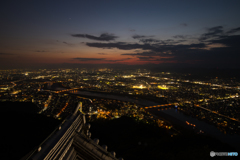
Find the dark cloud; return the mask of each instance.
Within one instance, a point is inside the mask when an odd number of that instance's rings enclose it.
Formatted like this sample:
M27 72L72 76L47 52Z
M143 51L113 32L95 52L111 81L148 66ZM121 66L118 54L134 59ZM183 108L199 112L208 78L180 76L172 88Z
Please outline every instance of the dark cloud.
M185 46L182 46L183 48L174 51L172 50L174 54L174 58L172 60L176 61L180 63L188 63L201 66L201 67L210 66L214 66L218 65L226 67L235 67L239 65L240 54L240 47L239 43L240 39L240 35L218 35L220 36L216 36L211 39L206 41L207 45L203 43L202 43L191 45L193 49L190 48ZM204 49L204 48L209 46L213 46L215 45L216 46L208 49ZM221 33L220 30L219 33Z
M37 50L34 52L46 52L48 51L42 50Z
M184 35L175 35L177 36L173 36L173 38L178 38L185 39L189 37L185 35Z
M179 43L186 41L185 39L183 40L184 39L180 40L176 40L170 39L164 40L160 40L152 38L138 38L139 40L139 42L147 44L158 45L156 44L161 45L171 45Z
M103 41L107 41L116 40L114 39L119 38L113 34L104 33L99 36L99 37L87 34L73 34L70 36L81 38L87 38L93 40Z
M140 59L137 61L160 61L172 59L174 57L158 57L146 56L142 57L140 56L136 58Z
M131 37L134 39L146 38L145 37L147 36L139 35L135 35Z
M231 31L229 31L225 33L230 34L235 33L240 31L240 27L237 28L229 30Z
M101 61L106 59L104 58L73 58L71 59L82 61Z
M154 61L174 63L178 63L183 64L183 63L194 64L204 67L206 62L208 67L217 65L222 64L232 66L238 66L239 61L240 57L240 44L239 46L240 39L240 35L232 35L232 33L237 33L240 31L240 27L232 29L224 33L222 26L216 26L209 29L199 37L193 38L189 36L179 35L174 36L173 38L179 38L178 40L170 39L164 40L160 40L152 38L148 38L150 36L138 35L133 36L134 39L138 39L140 43L115 42L117 43L86 43L87 46L99 48L108 49L116 48L122 50L138 50L134 53L125 53L120 55L133 56L137 58L141 61ZM200 40L199 43L185 44L181 44L181 42L188 41L189 37L196 40ZM119 61L118 59L114 61Z
M148 56L144 57L136 57L139 58L140 61L146 61L153 60L154 57Z
M107 55L109 54L103 53L97 53L100 55Z
M69 46L74 46L74 44L63 41L62 43L63 43Z
M229 50L232 49L240 51L240 44L239 46L240 39L240 35L232 35L230 36L221 36L217 38L219 39L212 40L208 42L211 42L211 44L217 43L220 44L218 43L225 45L226 47L227 45ZM230 48L231 47L233 48Z
M139 53L128 53L122 54L120 55L125 55L138 56L158 56L162 54L155 52L141 52Z
M123 55L127 55L136 56L139 60L137 61L164 61L168 59L172 59L174 56L170 54L171 52L172 51L168 51L163 53L151 52L147 52L137 53L131 54L133 53L125 54L120 54Z
M133 37L134 39L138 39L139 41L139 42L147 44L151 44L166 45L171 45L179 43L186 41L186 38L189 36L177 35L173 37L175 38L181 38L185 40L172 40L174 39L161 40L153 38L150 38L155 36L152 36L138 35L134 35Z
M136 53L126 53L121 55L125 56L136 56L139 60L140 61L157 61L166 62L170 59L169 63L172 63L173 61L177 63L195 63L195 61L199 63L202 61L206 60L210 62L207 58L211 58L211 61L214 62L214 57L217 56L215 52L217 50L206 50L207 45L203 43L196 44L182 45L160 45L138 44L132 44L120 42L116 43L87 43L88 46L100 48L116 48L124 50L128 50L137 49L146 50L146 52ZM147 58L142 58L144 57L149 57Z
M215 26L217 27L213 27L208 29L209 33L207 34L211 34L222 33L223 32L222 28L223 30L223 26Z
M210 66L214 66L218 65L226 67L238 66L239 61L240 57L240 47L239 43L240 39L240 35L223 35L221 36L217 36L212 39L206 41L207 43L208 44L203 43L187 45L175 45L171 50L174 56L172 60L177 62L180 63L187 63L202 66L200 67ZM208 49L204 49L209 47L208 46L215 46L213 47Z
M135 35L131 37L134 39L145 39L143 38L155 37L153 36L149 36L139 35Z
M181 24L180 25L185 27L189 25L185 23L183 23Z
M153 38L149 38L147 39L140 39L139 42L147 43L151 43L162 42L160 40L152 39Z
M207 40L208 39L215 38L223 34L223 26L218 26L210 28L206 31L208 32L204 34L198 39L201 41Z
M6 53L0 52L0 55L16 55L12 53Z
M181 40L177 40L177 41L172 39L169 39L165 40L160 41L160 43L158 44L167 45L171 45L176 44L180 42L181 42Z
M87 46L91 47L102 48L106 49L117 48L123 50L141 49L143 49L141 48L148 49L146 48L150 49L153 47L148 44L143 44L145 45L135 43L135 44L128 43L122 42L117 42L115 43L86 43Z
M133 43L135 44L120 42L116 42L118 43L86 43L87 46L91 47L102 48L106 49L117 48L123 50L127 50L138 49L147 50L155 52L165 52L169 51L174 52L179 50L183 50L195 48L203 48L207 46L203 43L196 44L184 45L166 45L156 44L152 45L148 44L143 44Z

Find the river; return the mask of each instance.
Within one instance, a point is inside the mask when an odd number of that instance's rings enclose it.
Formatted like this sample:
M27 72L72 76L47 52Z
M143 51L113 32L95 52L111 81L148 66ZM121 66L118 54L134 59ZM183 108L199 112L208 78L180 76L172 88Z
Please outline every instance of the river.
M176 109L172 108L170 109L158 111L161 112L162 112L182 122L184 122L188 121L190 123L195 124L198 129L203 130L206 134L211 136L219 140L232 146L238 150L239 152L240 150L240 145L239 147L240 139L240 135L236 134L225 134L220 131L216 126L209 124L203 121L201 121L195 118L184 114ZM185 123L184 123L184 125L188 125Z

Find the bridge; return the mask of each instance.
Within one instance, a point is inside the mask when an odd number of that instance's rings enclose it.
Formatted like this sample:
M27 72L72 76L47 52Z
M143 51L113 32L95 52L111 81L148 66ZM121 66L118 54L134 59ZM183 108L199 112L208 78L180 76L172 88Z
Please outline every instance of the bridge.
M170 104L165 104L152 106L148 106L144 107L144 109L148 109L157 108L170 108L174 106L177 106L179 104L175 103L168 103Z
M222 117L227 118L234 121L239 122L240 122L239 120L225 115L218 113L218 111L211 110L207 108L203 107L198 104L194 104L194 107L198 107L205 110L215 114Z
M73 114L64 120L45 140L20 160L87 160L117 160L115 152L108 152L106 145L101 146L98 144L100 140L96 139L92 140L91 138L91 134L89 131L91 125L86 123L85 115L79 111L81 105L78 105L75 110ZM123 160L121 157L119 160Z

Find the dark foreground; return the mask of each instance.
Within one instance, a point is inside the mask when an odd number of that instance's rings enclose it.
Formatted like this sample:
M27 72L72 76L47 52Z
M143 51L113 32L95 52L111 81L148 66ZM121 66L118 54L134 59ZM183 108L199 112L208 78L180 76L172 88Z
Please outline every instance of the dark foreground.
M0 159L7 160L11 160L9 159L16 160L20 159L23 157L40 144L55 128L60 122L60 121L41 115L37 114L38 108L32 103L10 102L1 102L0 104L1 114L0 118L1 122L1 132L0 155L1 153Z
M165 129L146 124L129 117L120 117L122 118L111 120L98 120L90 123L92 126L90 130L92 134L92 138L100 138L100 145L104 144L108 146L108 151L115 151L118 157L122 157L126 160L141 159L154 160L159 159L163 160L166 159L193 159L197 160L208 159L213 159L210 156L210 151L225 152L231 152L235 151L235 149L226 144L223 143L218 140L208 136L204 135L198 135L192 132L187 132L172 137ZM239 157L217 157L217 159L228 159L237 158Z

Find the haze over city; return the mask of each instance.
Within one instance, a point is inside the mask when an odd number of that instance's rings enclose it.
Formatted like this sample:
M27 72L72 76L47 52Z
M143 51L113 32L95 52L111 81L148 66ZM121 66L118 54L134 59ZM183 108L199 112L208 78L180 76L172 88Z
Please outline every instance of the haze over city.
M11 68L26 68L33 67L37 68L58 67L71 67L80 64L107 64L138 65L159 64L159 66L194 67L211 68L239 68L239 54L240 48L237 42L240 40L240 18L239 1L232 0L228 1L222 0L214 1L150 1L136 0L130 1L119 1L104 0L100 1L5 1L1 7L1 19L0 68L4 69Z

